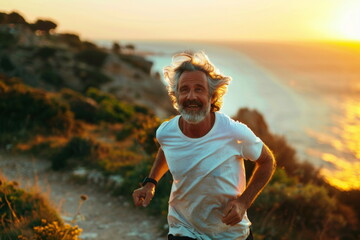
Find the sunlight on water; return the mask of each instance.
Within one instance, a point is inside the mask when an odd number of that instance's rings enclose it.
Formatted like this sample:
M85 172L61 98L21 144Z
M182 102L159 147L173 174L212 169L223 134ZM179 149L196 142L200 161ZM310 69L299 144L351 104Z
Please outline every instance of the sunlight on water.
M322 169L320 171L326 178L329 183L334 186L344 190L360 189L360 162L351 163L344 159L342 159L334 155L325 152L322 156L323 160L334 165L336 168L336 170Z
M350 151L354 154L358 161L359 159L360 161L360 102L355 99L350 99L346 105L345 116L345 120L343 126L342 124L343 130L342 138L345 140L345 143Z
M329 183L337 187L345 190L356 189L360 189L360 102L355 99L349 99L343 104L344 115L337 119L338 124L334 131L335 133L339 135L341 140L337 139L328 139L333 147L338 150L345 153L342 157L336 156L330 153L325 153L321 155L322 160L334 166L334 169L322 169L321 172L327 179Z

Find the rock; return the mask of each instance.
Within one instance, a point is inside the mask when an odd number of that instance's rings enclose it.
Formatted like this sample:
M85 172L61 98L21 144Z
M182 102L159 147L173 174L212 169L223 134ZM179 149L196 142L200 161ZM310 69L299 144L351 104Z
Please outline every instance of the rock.
M121 186L124 181L123 177L119 175L112 175L108 177L107 182L107 186L113 188L117 188Z
M99 225L98 228L99 229L108 229L111 227L107 224L101 224L103 225Z
M61 216L62 219L66 222L71 222L73 218L68 216Z
M89 172L87 178L90 183L93 183L100 186L103 186L106 180L104 176L101 172L94 170L93 170Z
M81 239L97 239L98 237L98 233L82 233L81 235Z

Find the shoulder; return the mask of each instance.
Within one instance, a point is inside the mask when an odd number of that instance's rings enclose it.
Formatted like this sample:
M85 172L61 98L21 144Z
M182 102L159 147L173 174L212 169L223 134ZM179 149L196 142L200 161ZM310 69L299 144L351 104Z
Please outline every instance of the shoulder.
M173 119L166 120L159 126L156 132L156 137L157 139L164 135L166 133L168 133L175 130L178 124L178 120L180 116L178 115L172 118Z
M241 122L235 120L231 118L227 115L222 113L217 113L217 115L216 115L219 121L219 124L221 128L226 129L231 132L237 135L247 135L250 131L252 134L252 132L247 125Z

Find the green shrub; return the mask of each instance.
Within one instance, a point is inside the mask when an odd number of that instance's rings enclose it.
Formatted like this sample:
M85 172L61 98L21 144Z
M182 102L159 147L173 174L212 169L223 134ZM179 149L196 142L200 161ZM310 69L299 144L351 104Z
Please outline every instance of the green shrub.
M89 88L85 95L95 100L99 104L98 121L104 121L114 123L122 123L128 121L132 119L134 115L134 105L120 101L110 94L102 92L97 89L93 88Z
M115 123L117 122L122 123L128 120L130 120L133 114L133 108L131 105L115 100L105 100L100 103L100 107L99 118L102 120L109 122Z
M108 93L103 92L96 88L90 87L92 88L88 88L85 94L85 96L89 97L93 99L98 103L100 103L105 100L113 100L115 97L112 95Z
M15 68L15 67L11 60L8 56L4 55L6 56L2 56L0 60L0 70L3 70L5 72L9 72L14 70Z
M63 42L67 44L69 46L76 49L81 49L82 45L82 43L79 36L75 34L67 33L61 33L63 34L58 34L58 39Z
M0 127L1 125L0 131L1 139L5 141L12 141L17 138L21 139L25 139L35 133L38 134L53 135L67 135L71 130L74 123L73 115L68 106L64 104L46 92L41 90L31 88L21 84L15 84L11 86L1 87L3 92L0 96Z
M7 48L16 45L16 44L18 40L13 34L6 32L0 31L0 48L6 49Z
M52 169L55 170L69 169L81 164L81 163L90 167L98 167L97 162L101 155L102 154L108 152L108 149L92 139L88 138L83 138L78 136L74 136L76 137L71 138L67 144L56 154L51 158L52 165ZM70 165L70 160L74 160L72 161Z
M3 179L0 182L0 211L1 215L0 226L0 239L17 239L19 234L32 232L33 227L41 225L41 219L46 219L48 221L56 221L63 224L61 219L56 212L40 194L36 193L29 193L19 188L17 182L8 182Z
M76 240L80 239L78 237L82 231L78 226L72 226L68 224L62 225L64 224L59 224L57 221L49 222L43 219L42 221L42 225L41 226L37 226L33 228L35 234L31 237L27 237L23 235L18 236L20 240Z
M132 123L128 123L124 124L121 130L116 133L116 140L118 141L122 141L129 137L134 131L134 127L130 124Z
M58 88L60 88L64 86L64 82L63 79L59 73L59 72L51 68L47 68L41 73L40 78L46 82L46 83Z
M93 49L89 48L91 49L86 49L81 51L76 55L76 59L89 65L97 68L101 68L103 65L108 55L107 53L101 50L97 49Z
M97 123L102 120L98 117L99 113L99 105L93 99L86 97L79 93L69 89L63 89L61 92L61 96L69 105L72 112L74 113L75 119L77 119L85 121L89 123Z
M149 115L145 115L137 114L132 122L133 127L136 131L136 140L137 142L149 156L155 156L158 150L158 145L156 139L156 131L159 126L160 126L161 122L159 118Z
M273 180L263 191L249 210L249 214L253 220L253 227L256 232L266 237L266 239L319 239L320 234L327 240L334 236L340 236L344 229L352 224L349 220L348 211L341 210L341 206L337 200L329 194L326 188L310 184L303 185L298 183L294 178L288 178L283 170L277 170Z
M71 90L63 90L61 93L62 98L69 103L71 109L74 113L76 118L91 123L109 122L110 123L121 123L129 121L133 118L134 114L134 109L133 105L118 100L113 96L109 94L100 91L94 88L90 88L90 91L88 90L85 96Z
M95 44L91 42L87 41L84 41L81 43L82 45L81 49L85 50L88 49L98 49L98 46Z
M102 85L104 84L112 81L113 80L106 75L99 69L85 68L75 67L74 70L75 75L81 80L84 86L83 91L85 92L88 88L93 87L98 88Z
M44 60L46 60L51 57L55 56L55 55L57 51L57 49L52 47L39 47L41 48L37 49L34 55L34 57L38 57Z
M106 175L118 173L122 168L131 166L135 165L140 162L143 157L143 156L134 151L129 150L129 149L124 148L122 149L117 149L112 151L108 156L98 160L97 164L100 168Z

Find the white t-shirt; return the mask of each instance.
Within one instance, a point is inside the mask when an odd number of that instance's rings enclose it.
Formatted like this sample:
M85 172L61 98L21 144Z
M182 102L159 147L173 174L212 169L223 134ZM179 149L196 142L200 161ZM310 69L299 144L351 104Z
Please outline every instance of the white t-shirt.
M161 124L157 131L156 136L164 152L169 169L173 177L173 181L169 203L168 221L169 225L169 234L184 236L205 240L246 239L249 233L250 222L246 214L241 222L234 226L229 226L222 223L223 209L230 200L242 194L246 186L245 172L243 159L257 160L261 153L263 143L247 126L231 119L222 113L215 112L215 122L211 130L204 136L200 138L190 138L183 134L179 127L180 115Z

